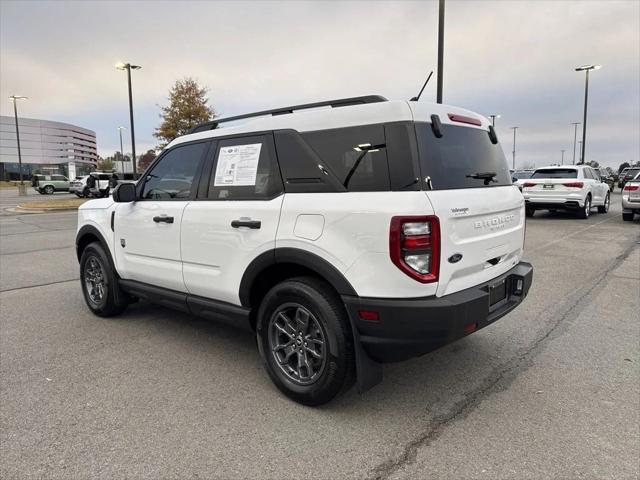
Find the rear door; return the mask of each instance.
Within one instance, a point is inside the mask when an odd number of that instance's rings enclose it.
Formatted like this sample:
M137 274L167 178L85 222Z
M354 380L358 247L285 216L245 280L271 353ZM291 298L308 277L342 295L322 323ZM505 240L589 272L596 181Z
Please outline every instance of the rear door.
M492 144L487 131L481 128L443 124L441 128L442 138L436 138L429 123L416 123L416 128L421 172L426 184L426 194L440 222L441 236L440 271L437 295L441 296L465 289L493 279L513 267L521 259L524 243L524 202L521 192L512 184L507 164L500 144Z
M187 290L191 294L239 305L239 288L242 277L248 265L261 254L275 248L275 241L283 198L283 186L277 162L272 133L257 135L237 136L216 141L214 157L202 177L207 180L198 191L198 198L186 207L182 223L181 246L184 279Z
M183 213L189 202L195 195L197 179L203 161L210 145L209 140L185 144L181 144L166 151L150 169L138 188L139 200L129 203L118 204L115 211L114 226L116 262L119 273L124 278L179 291L185 291L182 269L180 246L180 235Z

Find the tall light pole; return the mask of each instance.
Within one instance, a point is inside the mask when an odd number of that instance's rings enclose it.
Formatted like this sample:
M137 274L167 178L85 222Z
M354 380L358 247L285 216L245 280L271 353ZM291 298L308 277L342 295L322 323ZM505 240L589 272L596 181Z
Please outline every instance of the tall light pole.
M120 156L121 162L122 170L123 176L125 172L124 165L123 145L122 134L122 130L126 130L126 127L121 126L117 127L117 128L119 132L120 146L120 150L121 158Z
M575 68L575 71L586 71L585 84L584 111L583 122L583 131L581 151L581 163L584 163L585 159L586 139L587 117L588 94L589 76L589 72L592 70L597 70L603 67L599 65L584 65Z
M119 70L127 70L129 103L130 117L131 141L132 155L133 169L134 177L136 173L136 157L135 144L134 123L133 110L132 95L131 72L132 68L134 70L140 69L143 67L137 65L133 65L130 63L118 63L115 67Z
M512 153L513 157L513 170L515 170L516 149L516 132L519 127L517 126L513 126L515 127L510 127L513 131L513 149Z
M577 132L577 127L582 123L578 122L573 122L570 124L574 125L574 134L573 153L573 164L575 165L576 146Z
M438 56L437 79L437 103L442 104L443 88L443 66L444 44L444 31L445 9L445 0L439 0L439 10L438 33Z
M578 149L581 153L583 151L582 148L583 141L578 141L578 145L579 145ZM582 156L581 158L580 156L578 164L584 163Z
M564 155L565 151L563 148L561 151L561 165L565 164L564 163Z
M19 179L20 177L19 195L23 196L27 194L24 186L23 178L23 174L21 154L21 150L19 132L19 127L17 109L17 100L26 99L29 97L17 95L11 95L9 98L12 100L14 112L15 121L15 125L17 145L19 164Z
M495 122L496 118L500 118L500 114L492 114L488 116L491 118L492 122L492 126L495 127Z

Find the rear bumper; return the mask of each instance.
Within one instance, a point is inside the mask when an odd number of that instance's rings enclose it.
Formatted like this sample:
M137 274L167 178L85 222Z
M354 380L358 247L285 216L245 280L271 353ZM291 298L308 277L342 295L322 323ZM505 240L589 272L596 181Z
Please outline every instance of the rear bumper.
M504 274L490 281L472 288L442 297L431 297L411 299L385 299L343 296L343 300L359 334L361 344L370 356L379 362L391 362L404 360L430 352L484 327L494 322L518 306L526 296L532 283L533 269L531 265L525 262L521 262ZM500 285L503 281L506 287L506 298L490 306L489 290L491 286ZM378 321L368 321L360 319L359 310L368 310L378 312L379 317ZM514 291L519 279L523 285L520 293Z
M557 201L551 201L547 200L543 201L533 199L531 200L525 200L525 206L532 208L545 210L548 209L573 210L578 210L584 208L584 201L572 200L566 200L562 199Z
M640 201L631 201L623 196L621 203L623 211L630 212L636 212L640 211Z

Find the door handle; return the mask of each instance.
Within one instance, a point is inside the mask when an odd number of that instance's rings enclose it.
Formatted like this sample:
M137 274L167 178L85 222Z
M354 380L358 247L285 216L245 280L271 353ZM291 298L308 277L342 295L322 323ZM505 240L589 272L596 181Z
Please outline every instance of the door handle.
M172 224L174 221L174 217L164 215L162 216L157 216L153 217L153 221L157 223L165 223Z
M261 221L257 220L233 220L230 225L234 228L247 227L251 229L260 229L261 227Z

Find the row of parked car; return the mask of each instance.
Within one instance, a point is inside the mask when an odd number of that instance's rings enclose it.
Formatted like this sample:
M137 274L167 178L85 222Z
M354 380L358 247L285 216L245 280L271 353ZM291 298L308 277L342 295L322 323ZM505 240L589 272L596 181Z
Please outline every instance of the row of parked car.
M614 178L604 169L599 169L586 165L567 165L543 167L533 170L520 170L512 172L513 181L522 192L525 199L526 216L532 217L536 210L546 210L553 212L560 210L575 212L579 218L585 219L589 217L593 207L597 207L598 213L607 213L610 205L610 193L614 188ZM636 213L640 214L640 167L626 168L619 175L618 185L622 190L623 219L630 222Z
M95 171L90 174L95 180L95 187L91 188L88 184L89 175L79 176L71 181L64 175L56 174L49 175L39 174L32 175L32 187L39 193L45 195L51 195L57 192L66 192L73 193L80 198L100 197L108 194L110 188L115 184L125 182L135 182L135 176L131 173L120 173L101 171Z

